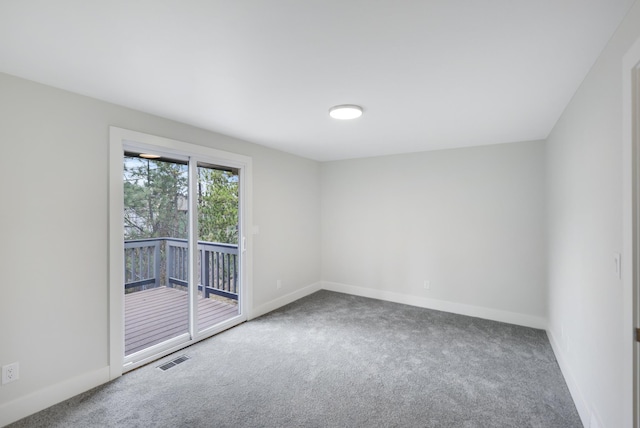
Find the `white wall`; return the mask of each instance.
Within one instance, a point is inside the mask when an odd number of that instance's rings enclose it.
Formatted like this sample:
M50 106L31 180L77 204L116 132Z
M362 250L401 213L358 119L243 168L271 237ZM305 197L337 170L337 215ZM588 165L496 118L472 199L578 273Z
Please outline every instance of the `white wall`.
M320 277L319 163L203 130L6 75L0 73L0 238L0 270L2 277L0 300L0 365L20 361L20 380L0 387L0 427L16 414L25 415L51 399L63 399L62 393L90 387L101 380L108 362L107 206L108 152L109 125L135 130L237 153L253 157L253 219L260 232L254 236L253 307L260 308L318 282ZM275 280L282 279L283 287L277 291Z
M322 276L329 288L510 322L543 327L546 316L546 265L544 169L544 142L519 143L322 163ZM424 290L424 280L430 281L430 290Z
M622 252L622 174L623 166L622 143L622 57L640 35L640 4L636 3L587 77L549 136L547 146L549 229L549 332L557 356L586 426L593 420L601 427L630 427L631 410L625 378L632 376L622 364L625 350L623 330L631 332L631 325L623 325L624 306L631 303L623 301L622 282L614 273L613 254ZM631 340L631 334L626 334L626 340Z

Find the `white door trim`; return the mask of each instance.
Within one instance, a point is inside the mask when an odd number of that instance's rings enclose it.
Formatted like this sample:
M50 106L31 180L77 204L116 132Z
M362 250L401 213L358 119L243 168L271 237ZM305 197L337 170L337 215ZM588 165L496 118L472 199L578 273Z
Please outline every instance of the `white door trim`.
M622 337L624 349L623 356L623 392L624 426L640 428L640 410L637 405L638 401L639 387L638 381L639 369L637 362L638 345L634 337L634 330L638 325L638 292L637 285L640 278L640 264L638 260L640 256L640 218L640 187L636 185L640 168L640 128L638 120L640 116L640 104L638 98L638 90L640 83L640 39L638 39L623 58L623 224L623 242L622 265L623 293L623 316Z

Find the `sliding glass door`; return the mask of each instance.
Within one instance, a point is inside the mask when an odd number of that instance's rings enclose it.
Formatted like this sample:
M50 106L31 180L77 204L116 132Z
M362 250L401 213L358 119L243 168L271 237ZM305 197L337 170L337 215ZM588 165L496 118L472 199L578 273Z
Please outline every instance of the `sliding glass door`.
M124 158L123 172L124 212L124 259L125 329L125 357L150 347L189 333L189 284L187 276L189 261L188 242L189 220L189 170L186 162L154 155L126 152Z
M197 165L197 206L198 228L198 307L197 330L202 331L238 314L239 282L240 277L239 272L239 177L237 169L216 166L200 162Z
M123 282L122 286L124 321L124 370L138 366L245 320L246 316L242 310L243 271L242 224L242 167L210 157L129 141L123 143L122 172L123 234Z

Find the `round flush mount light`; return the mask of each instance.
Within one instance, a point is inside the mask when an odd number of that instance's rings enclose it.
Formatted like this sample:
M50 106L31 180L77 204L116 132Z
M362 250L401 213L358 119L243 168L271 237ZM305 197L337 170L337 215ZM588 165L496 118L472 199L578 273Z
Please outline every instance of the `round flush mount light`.
M156 154L147 153L143 153L138 155L142 158L149 159L157 159L161 158L161 156Z
M363 108L357 105L352 105L347 104L343 105L338 105L333 107L329 110L329 114L332 118L342 120L348 120L355 119L359 117L363 114Z

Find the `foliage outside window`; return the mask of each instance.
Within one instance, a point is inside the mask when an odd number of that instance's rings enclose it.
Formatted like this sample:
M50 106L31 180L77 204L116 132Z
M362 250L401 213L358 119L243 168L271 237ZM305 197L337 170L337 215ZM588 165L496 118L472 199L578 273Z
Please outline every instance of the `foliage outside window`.
M186 164L158 159L145 159L134 156L125 156L124 169L125 240L167 237L186 239L188 234L188 168ZM238 244L238 176L233 172L206 167L198 166L198 188L197 186L199 241Z

